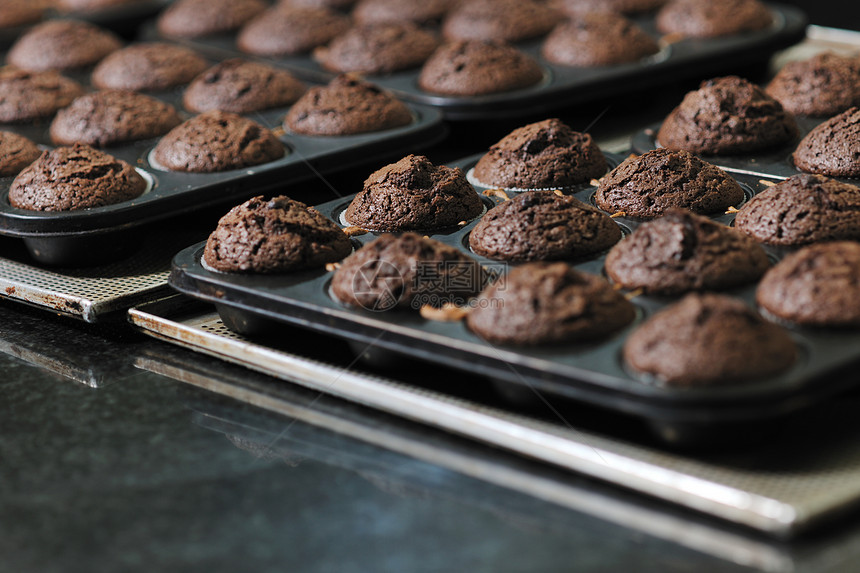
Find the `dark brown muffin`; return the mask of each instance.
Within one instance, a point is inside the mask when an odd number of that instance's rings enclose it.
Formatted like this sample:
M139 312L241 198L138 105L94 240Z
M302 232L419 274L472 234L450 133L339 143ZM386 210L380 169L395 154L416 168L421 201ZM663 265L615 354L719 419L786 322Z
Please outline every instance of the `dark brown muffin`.
M657 41L631 21L617 14L597 12L583 15L557 26L547 38L542 47L542 54L545 59L556 64L575 67L591 67L615 65L624 63L635 62L647 56L655 54L660 50Z
M28 71L64 70L81 68L96 64L106 56L122 47L121 41L111 32L85 22L70 20L52 20L37 25L16 41L7 54L6 59L7 63Z
M77 82L64 77L53 71L41 72L30 72L16 69L10 66L0 67L0 123L17 123L28 122L53 115L57 110L68 105L77 97L84 93L83 89Z
M404 126L412 123L413 119L410 109L389 93L374 85L354 77L342 75L335 78L326 86L311 88L293 105L285 119L284 126L292 132L305 135L347 135L378 131Z
M822 176L802 174L794 176L779 183L762 192L741 208L735 219L735 228L762 243L784 246L797 246L816 242L840 240L860 240L860 188Z
M662 217L642 224L629 237L615 245L608 255L605 264L606 273L615 282L629 289L641 289L648 294L675 295L694 290L722 290L750 283L760 278L770 265L765 251L752 239L726 226L683 209L667 209Z
M844 241L811 245L787 256L766 274L756 291L756 299L759 306L777 318L804 326L860 328L860 243Z
M224 61L210 68L196 78L186 89L183 96L183 103L186 109L196 112L202 112L216 109L241 114L278 107L285 107L296 101L306 90L306 86L286 71L261 63L248 61L236 58Z
M331 293L342 303L374 311L385 311L397 308L411 308L416 310L426 304L438 307L446 302L462 305L477 294L483 287L486 281L486 274L478 263L457 249L434 240L412 233L404 233L398 236L384 234L346 258L334 274L331 283Z
M478 41L456 41L442 45L428 60L423 66L419 79L419 87L427 92L445 95L466 96L482 95L509 91L529 87L543 80L543 69L534 59L513 47L503 43Z
M831 53L822 53L805 60L790 62L781 69L767 86L766 91L769 95L779 101L786 110L794 114L818 117L838 114L853 106L860 105L860 62L855 58L846 57Z
M146 181L127 163L86 145L77 144L71 147L60 147L45 152L35 161L18 174L11 186L9 193L9 203L16 208L41 211L65 211L85 209L113 204L130 200L142 194L146 188Z
M0 6L0 28L11 28L34 23L40 21L43 16L47 6L47 2L28 0L4 0Z
M356 195L345 212L344 217L349 224L373 231L399 231L414 230L429 231L454 226L463 221L467 221L481 214L483 203L460 169L434 165L424 156L409 155L397 162L386 166L371 174L365 182L363 190Z
M770 148L790 143L797 137L798 129L793 116L784 110L781 104L766 94L762 89L746 80L735 76L730 76L704 81L698 90L687 94L680 105L667 116L659 131L657 139L662 146L671 149L682 149L694 153L717 154L737 154Z
M442 28L442 35L449 40L477 40L515 42L543 35L549 33L558 22L560 14L545 4L531 0L463 0L446 15Z
M604 12L623 14L636 14L653 11L665 4L667 0L552 0L548 3L558 10L573 18L589 13Z
M687 152L657 149L636 157L629 157L601 180L595 198L598 206L611 213L623 212L625 216L642 219L650 219L661 216L669 207L682 207L699 214L723 213L729 206L738 204L744 197L744 192L738 183L719 168L703 161Z
M765 29L773 23L773 17L769 8L757 0L672 0L657 12L657 29L663 34L678 34L686 37L705 38L724 36Z
M585 182L603 175L607 169L606 159L590 135L574 131L558 119L549 119L518 128L493 145L474 167L473 177L486 186L527 189L552 188L562 188Z
M50 127L51 139L55 144L66 145L81 143L98 147L103 147L125 142L141 140L163 135L183 121L173 106L149 96L130 91L120 90L104 90L84 95L73 101L71 105L59 111Z
M606 250L621 239L622 233L618 225L604 213L570 196L560 196L551 191L533 191L520 194L490 210L486 214L469 234L470 247L475 253L492 259L511 261L534 261L582 258Z
M656 377L661 382L671 386L686 387L727 385L760 379L779 374L792 366L797 356L797 348L789 334L778 326L764 320L751 308L742 301L728 296L711 294L690 294L677 303L657 313L630 336L624 345L623 354L625 361L636 371Z
M424 0L420 2L413 0L360 0L356 5L351 16L358 22L363 24L387 22L402 22L407 21L419 24L430 23L438 21L456 4L457 0Z
M57 10L64 12L79 12L81 13L90 12L123 6L127 6L146 1L147 0L52 0Z
M232 113L213 110L197 116L179 125L162 138L154 149L154 159L164 168L175 171L198 172L215 172L248 167L261 164L281 158L285 153L284 147L271 131L250 120Z
M588 342L605 337L622 329L633 321L636 313L633 305L600 277L579 272L563 262L549 263L527 263L514 269L480 294L473 309L467 316L467 325L477 335L490 343L521 346L529 346L575 342Z
M15 133L6 131L0 131L0 177L15 176L23 169L34 161L40 156L42 152L37 145L28 139Z
M266 9L268 5L261 0L177 0L166 9L159 17L157 21L157 29L163 36L177 38L195 38L228 32L239 28Z
M348 18L341 13L324 8L295 7L288 5L278 5L261 14L243 27L237 39L237 45L241 51L259 56L279 56L301 54L327 43L350 28L350 23Z
M838 177L860 177L860 109L853 107L817 126L802 139L792 156L795 166L802 171Z
M351 253L352 246L348 236L334 223L303 203L279 195L266 201L263 196L257 196L233 208L222 218L207 240L203 258L208 266L217 270L227 272L260 273L276 273L323 266L329 262L338 261Z
M159 91L186 84L208 67L207 61L193 50L181 46L163 43L141 43L127 47L108 56L97 65L90 78L94 86L104 89L121 89L137 91Z
M434 35L409 22L398 23L394 22L358 26L352 28L336 38L327 46L317 48L314 52L314 57L324 69L336 72L359 72L373 74L385 74L421 66L440 44Z

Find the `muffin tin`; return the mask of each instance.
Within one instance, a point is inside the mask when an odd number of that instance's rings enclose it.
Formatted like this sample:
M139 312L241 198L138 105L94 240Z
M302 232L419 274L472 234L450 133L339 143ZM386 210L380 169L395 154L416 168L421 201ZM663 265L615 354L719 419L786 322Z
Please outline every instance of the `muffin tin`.
M514 116L567 106L657 85L667 81L719 71L742 57L746 63L767 60L772 53L800 41L805 35L806 19L802 12L795 8L778 4L768 4L775 16L774 23L769 29L720 38L704 39L685 39L665 46L661 52L635 63L595 68L576 68L552 64L540 57L541 39L516 44L521 50L535 58L546 72L543 82L525 89L501 93L469 97L436 95L420 90L417 83L420 69L404 71L385 76L367 76L369 80L391 91L404 100L435 107L443 111L447 119L464 120ZM299 76L310 81L325 82L335 75L320 67L310 55L270 58L254 57L237 51L233 34L202 39L172 40L220 58L241 56L256 59L289 69ZM652 15L635 18L636 23L653 36L660 37ZM154 25L147 28L143 35L151 40L159 37Z
M470 332L464 323L436 322L423 319L417 311L374 312L346 307L329 294L330 274L321 269L277 276L236 275L209 271L201 265L202 243L181 251L175 258L169 284L184 294L215 303L227 327L249 336L271 329L278 321L295 324L360 342L361 354L383 363L404 355L451 366L498 380L500 391L517 399L534 400L534 392L582 401L649 419L663 438L670 441L694 441L713 438L713 428L731 422L736 428L792 412L854 384L853 379L838 372L860 359L860 337L857 333L795 328L790 332L798 344L800 357L792 369L778 376L739 385L705 388L672 388L628 371L620 357L625 337L652 314L678 299L636 295L637 317L633 324L613 337L596 343L530 348L501 347L488 344ZM483 264L504 273L505 264L474 255L468 248L468 234L478 221L472 221L461 228L430 234L433 238L467 252ZM768 186L759 176L735 174L748 199ZM318 205L317 210L338 222L351 197ZM605 253L594 258L573 263L578 270L602 275ZM596 188L586 184L568 191L578 198L590 203ZM726 291L754 305L754 285ZM639 223L629 218L616 218L625 233L632 232ZM452 164L469 171L480 156L474 156ZM733 214L714 216L714 220L731 225ZM771 259L777 261L785 251L766 248ZM371 242L376 235L369 233L353 239L359 243ZM624 157L607 154L610 166L617 165ZM486 199L489 207L497 201Z

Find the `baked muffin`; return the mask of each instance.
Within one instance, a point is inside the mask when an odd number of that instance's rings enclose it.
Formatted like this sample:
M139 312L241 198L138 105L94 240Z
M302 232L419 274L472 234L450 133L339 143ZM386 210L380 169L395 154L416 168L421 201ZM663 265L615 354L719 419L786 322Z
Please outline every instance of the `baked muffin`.
M520 346L527 346L594 341L619 331L632 322L636 314L634 306L600 277L579 272L564 262L547 263L537 262L518 266L479 294L478 302L467 316L467 326L479 337L491 343ZM481 301L493 301L493 304L482 304Z
M160 34L166 37L179 38L195 38L225 33L239 28L261 13L267 8L267 4L261 0L177 0L161 13L157 21L157 28Z
M570 196L560 196L551 191L532 191L520 194L489 210L469 234L470 247L475 253L496 260L515 261L570 260L584 257L607 250L621 239L622 233L618 225L604 213Z
M86 209L113 204L133 199L146 191L146 181L127 163L86 145L76 144L71 147L60 147L45 152L35 161L18 174L11 186L8 197L11 205L16 208L39 211L66 211Z
M314 52L314 57L324 69L335 72L358 72L372 74L387 74L397 71L418 67L426 61L440 44L433 34L409 22L391 22L375 24L355 26L336 38L326 46L317 48Z
M317 267L340 260L351 253L353 247L348 237L336 224L305 204L281 195L267 200L262 196L255 197L233 208L219 220L217 227L208 238L202 259L211 269L227 272L256 273L277 273Z
M41 20L47 7L47 2L28 0L4 0L0 5L0 28L10 28L22 26L34 23Z
M661 146L671 149L682 149L693 153L716 154L738 154L766 149L788 144L797 138L798 130L794 117L784 110L781 104L769 96L759 87L744 79L734 76L728 76L705 81L700 86L699 90L690 92L685 96L681 104L666 117L656 137Z
M548 119L518 128L493 145L474 167L473 177L486 186L527 189L552 188L564 188L602 176L607 170L606 159L589 134L575 132L558 119Z
M207 61L193 50L181 46L163 43L141 43L124 48L109 55L96 66L91 77L92 85L102 89L120 89L136 91L159 91L186 84L209 67Z
M860 146L860 109L853 107L817 126L802 139L792 156L795 166L802 171L838 177L860 177L860 154L857 150Z
M469 221L483 212L483 203L460 169L434 165L424 156L409 155L395 163L386 166L371 174L364 183L363 190L356 195L344 213L346 223L370 230L391 232L412 230L429 231L455 226L462 221Z
M51 20L37 25L17 40L7 53L6 62L18 68L30 71L63 70L82 68L96 64L106 56L122 47L121 41L111 32L85 22L70 20Z
M330 8L334 9L347 10L354 4L356 0L280 0L280 4L288 4L294 6L315 7Z
M860 188L822 176L801 174L789 178L769 188L755 197L741 208L735 219L735 228L762 243L781 246L795 246L818 242L840 240L860 240Z
M648 294L675 295L695 290L722 290L751 283L760 278L770 266L765 252L754 240L726 226L684 209L670 208L660 218L642 223L629 237L615 245L606 258L605 269L610 279L628 289L641 289Z
M147 0L52 0L56 9L62 12L78 12L83 13L96 11L141 3Z
M424 65L419 77L419 88L427 92L444 95L461 96L472 96L511 91L532 86L540 82L544 76L543 69L534 59L513 47L503 43L473 40L449 42L443 45L432 55Z
M414 233L404 233L399 236L384 234L374 241L365 245L343 261L332 277L331 291L335 298L345 304L375 311L385 311L397 308L411 308L416 310L426 304L438 307L445 303L463 304L476 295L486 283L486 274L479 264L456 248Z
M449 40L476 40L514 42L529 39L549 33L559 20L560 14L545 4L532 0L462 0L445 17L442 28L442 35Z
M685 37L702 38L711 38L761 30L769 27L773 22L773 16L768 7L757 0L671 0L658 11L656 22L658 30L665 34L677 34Z
M42 152L37 145L28 139L15 133L6 131L0 131L0 177L15 176L23 169L34 161L40 156Z
M635 371L653 376L666 385L680 387L722 386L766 378L783 372L793 365L797 356L797 348L791 336L780 327L764 320L751 308L742 301L728 296L712 294L689 294L679 302L655 314L629 337L624 346L623 358Z
M292 107L284 120L284 127L292 132L305 135L349 135L386 130L407 125L413 122L413 116L409 108L389 93L374 85L351 76L341 75L332 80L327 86L311 87Z
M53 71L39 72L30 72L16 69L10 66L0 67L0 123L23 123L51 116L59 109L68 105L77 97L84 93L83 88L76 82Z
M410 22L421 24L437 22L456 4L457 0L424 0L420 2L413 0L360 0L355 6L351 16L357 21L362 24L388 22Z
M614 13L630 15L653 11L664 5L667 0L552 0L548 3L556 9L573 18L589 13L601 12L606 13Z
M777 318L803 326L860 328L860 244L856 242L840 241L808 246L787 256L767 273L757 288L756 299L759 306Z
M620 15L608 12L597 12L583 15L558 25L546 39L541 52L544 58L553 63L566 66L579 67L590 67L607 66L635 62L647 56L655 54L660 50L657 41L636 24Z
M182 119L172 106L152 97L126 90L104 90L84 95L73 101L71 105L59 111L50 127L50 138L57 145L67 145L82 143L97 147L102 147L161 136L181 123Z
M295 7L290 5L276 5L260 15L243 27L237 39L237 45L240 50L247 53L262 56L277 56L294 55L309 52L314 48L327 43L337 36L345 32L350 26L349 19L341 13L324 8Z
M210 68L194 79L184 92L183 103L186 109L195 112L202 112L216 109L239 114L287 106L298 100L306 90L306 86L287 71L264 64L235 58L224 61Z
M232 113L213 110L199 115L177 126L160 140L153 152L155 161L166 169L174 171L197 172L215 172L254 166L281 158L285 153L284 147L271 131L250 120Z
M786 110L794 114L817 117L835 115L860 104L860 60L831 53L822 53L805 60L789 62L781 69L766 87L767 94L779 101Z
M630 157L600 180L595 199L599 207L610 213L622 212L625 216L640 219L651 219L661 216L669 207L682 207L699 214L723 213L728 207L740 203L744 197L744 191L737 182L719 168L700 159L685 151L674 151L666 149L656 149L639 156Z

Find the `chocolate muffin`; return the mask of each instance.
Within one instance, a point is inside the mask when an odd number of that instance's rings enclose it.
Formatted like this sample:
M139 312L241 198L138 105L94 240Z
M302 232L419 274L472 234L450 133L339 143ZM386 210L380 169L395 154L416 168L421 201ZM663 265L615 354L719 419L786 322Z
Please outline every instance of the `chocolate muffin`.
M267 4L261 0L177 0L168 7L159 17L157 21L157 28L160 34L166 37L179 38L195 38L223 33L238 29L267 8Z
M181 46L163 43L141 43L127 47L108 56L97 65L92 74L91 81L94 86L103 89L120 89L136 91L159 91L186 84L208 67L207 61L193 50Z
M669 386L686 387L728 385L765 378L781 373L793 365L797 356L797 348L790 335L780 327L764 320L751 308L742 301L728 296L712 294L689 294L679 302L655 314L629 337L623 348L624 360L636 371L656 377L661 382Z
M608 12L588 13L557 26L547 38L542 47L542 54L545 59L556 64L575 67L590 67L607 66L635 62L647 56L655 54L660 50L657 41L631 21L619 15Z
M352 13L352 17L361 24L389 22L412 22L418 24L423 24L437 22L456 4L457 0L424 0L420 2L413 0L360 0L356 5Z
M84 95L73 101L71 105L59 111L50 127L50 137L55 144L66 145L81 143L97 147L103 147L121 143L157 137L166 133L181 123L182 119L172 106L152 97L126 90L104 90Z
M794 117L784 110L781 104L766 94L760 87L734 75L705 81L700 86L699 90L688 93L679 106L666 117L656 137L661 146L671 149L682 149L693 153L716 154L740 154L788 144L797 138L798 130Z
M16 69L10 66L0 67L0 123L23 123L51 116L59 109L68 105L77 97L83 94L84 90L77 82L64 77L53 71L39 72L30 72Z
M518 128L493 145L474 167L473 176L484 185L511 188L530 189L567 187L602 176L607 170L606 159L589 134L574 131L558 119L548 119Z
M226 272L257 273L276 273L323 266L329 262L338 261L350 254L352 246L348 237L336 224L305 204L281 195L267 200L262 196L255 197L233 208L219 220L217 227L209 236L202 258L209 267Z
M711 38L761 30L769 27L773 22L773 16L768 7L757 0L672 0L658 11L656 22L658 30L665 34L676 34L687 37L700 38Z
M374 241L366 245L345 259L332 277L331 292L342 303L374 311L385 311L397 308L411 308L416 310L426 304L438 307L447 302L463 304L476 295L486 283L486 274L479 264L456 248L414 233L404 233L399 236L384 234Z
M548 3L556 9L574 18L590 13L600 12L605 13L614 13L631 15L654 11L665 4L667 0L552 0Z
M397 71L418 67L425 62L440 44L434 35L409 22L391 22L356 26L336 38L327 46L317 48L314 52L314 57L324 69L335 72L358 72L372 74L387 74Z
M467 325L477 335L490 343L521 346L526 346L578 342L588 342L605 337L622 329L633 321L636 314L634 306L600 277L579 272L563 262L549 263L537 262L518 266L481 293L474 308L467 316ZM481 304L489 300L493 304Z
M469 234L470 247L475 253L495 260L516 261L568 260L580 258L604 251L620 240L623 235L618 225L604 213L570 196L560 196L551 191L533 191L520 194L490 210L486 214Z
M37 145L28 139L15 133L6 131L0 131L0 177L15 176L23 169L34 161L40 156L42 152Z
M37 22L41 20L47 7L45 2L29 0L4 0L0 6L0 28L11 28L28 25Z
M860 243L841 241L808 246L787 256L766 274L756 291L756 299L759 306L777 318L803 326L860 328Z
M472 40L446 43L436 50L424 65L419 78L419 87L427 92L445 95L464 96L475 96L510 91L535 85L543 79L543 69L534 59L513 47L503 43Z
M363 190L356 195L344 213L344 218L348 223L368 230L389 232L413 230L429 231L454 226L463 221L469 221L483 212L483 203L460 169L434 165L424 156L409 155L395 163L386 166L371 174L364 183Z
M341 13L324 8L295 7L290 5L279 4L261 14L243 27L237 39L238 48L244 52L261 56L277 56L294 55L309 52L314 48L327 43L350 28L349 19Z
M174 171L197 172L215 172L254 166L281 158L285 153L284 147L271 131L250 120L232 113L213 110L197 116L179 125L162 138L154 149L154 158L162 167Z
M765 251L752 239L726 226L683 209L670 208L660 218L645 222L636 229L631 236L620 242L609 252L605 264L606 273L614 282L628 289L641 289L647 294L674 295L695 290L722 290L754 282L763 275L770 265Z
M146 188L146 181L127 163L86 145L76 144L71 147L60 147L45 152L35 161L18 174L11 186L8 197L11 205L16 208L39 211L65 211L85 209L108 205L130 200L142 194Z
M144 2L146 0L52 0L57 10L64 12L79 12L83 13L96 11Z
M783 246L795 246L818 242L840 240L860 240L860 188L822 176L802 174L785 180L759 194L742 207L735 220L735 228L762 243Z
M831 53L822 53L805 60L790 62L781 69L766 87L766 92L782 104L785 109L794 114L817 117L834 115L842 112L853 106L860 105L860 60Z
M544 35L550 32L559 20L560 14L545 4L531 0L462 0L445 17L442 28L442 35L449 40L477 40L515 42Z
M306 90L306 86L286 71L262 63L248 61L236 58L224 61L210 68L196 78L186 89L183 96L183 103L186 109L196 112L202 112L216 109L241 114L278 107L285 107L296 101Z
M408 107L389 93L374 85L351 76L341 75L332 80L327 86L310 88L291 108L284 121L284 127L295 133L306 135L348 135L392 129L410 124L414 120Z
M700 159L687 152L657 149L639 156L629 157L600 181L595 197L598 206L611 213L623 212L626 216L641 219L651 219L661 216L669 207L682 207L699 214L723 213L729 206L738 204L744 197L744 192L738 183L719 168Z
M802 171L838 177L860 177L860 154L857 150L860 145L860 109L853 107L817 126L802 139L792 156L795 166Z
M17 40L7 53L6 62L21 69L30 71L63 70L81 68L96 64L106 56L122 47L121 41L112 33L86 22L70 20L51 20L37 25Z

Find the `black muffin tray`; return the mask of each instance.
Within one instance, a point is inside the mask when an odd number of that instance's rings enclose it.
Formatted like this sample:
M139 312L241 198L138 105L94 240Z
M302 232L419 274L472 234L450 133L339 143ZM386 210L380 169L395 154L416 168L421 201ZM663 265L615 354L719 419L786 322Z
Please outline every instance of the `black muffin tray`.
M613 337L594 343L528 348L493 346L471 333L463 322L438 322L423 319L417 311L372 312L342 305L329 294L330 274L323 269L273 276L231 274L208 270L200 263L204 244L197 244L177 254L168 284L180 292L215 304L226 326L249 337L277 328L277 323L289 323L350 339L358 354L384 364L403 356L439 363L496 380L501 392L518 400L532 401L538 396L577 400L648 419L667 441L694 441L713 438L714 429L730 426L743 432L748 425L797 411L856 383L847 370L860 359L860 333L795 328L790 331L800 350L798 362L787 372L770 378L721 387L689 388L670 387L630 372L621 361L621 349L628 335L652 314L679 299L638 295L632 298L638 312L634 323ZM476 219L460 228L428 235L463 251L494 270L504 272L506 265L470 253L467 236L476 223ZM768 186L758 176L734 175L745 191L745 201ZM340 217L352 196L317 206L321 213L342 225ZM593 258L573 262L577 269L594 274L602 274L605 252ZM591 202L596 188L585 184L568 191L584 202ZM755 285L727 291L754 306ZM628 235L640 222L622 217L614 219ZM474 156L452 164L468 171L480 156ZM377 235L370 233L353 238L359 245L374 240ZM713 217L724 224L732 225L733 213ZM786 252L768 248L771 259L776 262ZM624 157L607 154L611 165L617 165ZM500 200L485 198L488 208Z
M684 39L664 46L660 52L635 63L591 68L576 68L549 63L540 56L541 39L520 43L517 47L537 59L545 71L542 83L521 90L471 97L434 95L418 88L419 69L400 72L385 76L368 75L367 79L391 91L404 100L435 107L443 111L448 120L469 120L524 115L596 100L613 95L621 95L685 77L697 77L734 67L741 61L745 64L767 61L773 53L801 41L805 36L806 18L799 9L778 4L768 4L775 16L773 25L765 30L712 39ZM204 53L220 57L246 57L289 69L299 76L314 82L326 82L336 75L325 70L309 55L274 58L256 57L241 53L235 45L235 34L200 39L174 40ZM640 26L656 38L660 38L654 22L654 15L634 19ZM151 39L159 37L154 26L148 26L144 35Z

